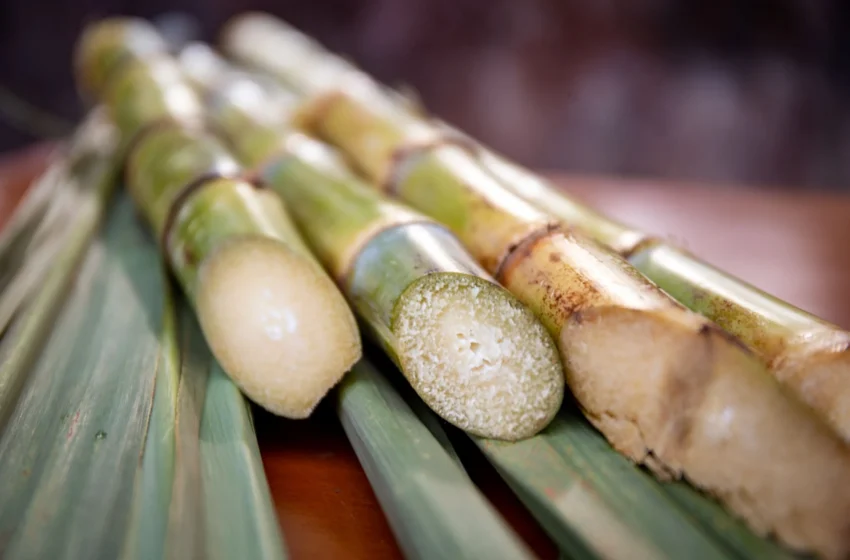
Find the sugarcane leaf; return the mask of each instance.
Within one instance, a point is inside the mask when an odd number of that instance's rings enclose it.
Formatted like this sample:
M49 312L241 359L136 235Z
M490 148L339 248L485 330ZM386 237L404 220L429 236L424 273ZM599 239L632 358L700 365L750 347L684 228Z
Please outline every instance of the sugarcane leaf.
M453 457L449 455L385 378L366 361L360 361L343 381L338 392L337 408L344 429L370 481L406 556L414 558L524 558L532 555L480 493Z
M659 557L715 558L728 557L788 558L788 554L772 542L757 537L720 507L685 483L661 483L613 450L603 437L575 411L566 408L542 434L521 442L509 443L474 438L479 447L562 550L573 558L594 557L618 558Z
M81 127L71 145L77 158L74 164L63 160L47 171L43 181L58 183L51 189L63 188L51 207L61 214L66 206L72 208L67 219L58 220L30 215L30 205L24 205L19 223L32 224L35 229L27 234L25 226L15 226L8 235L9 243L3 246L2 257L24 265L15 274L5 279L4 290L0 296L0 331L3 335L0 355L3 359L0 369L0 430L11 413L29 369L50 329L77 268L102 220L105 207L113 189L116 169L114 158L113 131L102 112L96 110ZM28 305L26 313L15 320L14 332L6 332L12 320L24 306ZM41 235L45 242L29 251L32 236Z
M71 291L70 298L31 373L26 386L0 442L0 503L5 504L0 513L1 545L5 558L115 558L122 548L133 492L136 468L142 452L160 348L158 332L162 323L163 282L157 253L134 218L128 200L123 200L114 210L103 233L89 250Z
M160 334L160 351L157 363L153 405L149 418L142 460L137 469L132 511L122 557L129 560L136 559L163 558L167 532L174 474L175 438L175 429L177 410L177 399L180 376L180 354L176 316L171 287L166 279L163 283L164 289L163 325ZM163 278L167 277L163 266Z
M789 560L796 557L773 541L759 537L752 532L741 520L735 518L723 509L721 505L701 493L686 482L679 481L671 483L664 484L664 488L668 495L702 527L720 541L729 550L741 558L778 559Z
M207 558L226 560L232 558L280 559L286 557L284 545L271 496L265 476L247 401L216 362L212 360L201 427L201 478L204 490L204 516Z
M166 556L170 558L203 558L206 554L204 528L202 521L204 513L204 497L200 473L201 463L199 434L206 393L206 388L211 357L199 327L189 307L181 304L178 315L180 322L179 332L181 355L180 380L178 388L174 431L175 441L174 467L171 499L168 512L168 521L165 545Z

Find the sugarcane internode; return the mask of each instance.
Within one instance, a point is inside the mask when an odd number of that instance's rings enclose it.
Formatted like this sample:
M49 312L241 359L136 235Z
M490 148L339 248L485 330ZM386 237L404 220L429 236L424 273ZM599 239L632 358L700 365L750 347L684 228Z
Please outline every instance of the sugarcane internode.
M109 81L93 80L103 88L97 92L123 136L123 145L130 149L125 164L127 188L156 235L164 240L163 248L172 269L196 311L206 339L224 370L251 399L274 413L296 418L307 417L322 397L360 356L360 339L354 319L341 294L305 248L280 201L242 178L243 169L220 141L200 126L203 106L177 63L159 50L154 52L122 37L134 36L125 29L133 24L121 20L121 33L108 32L110 21L100 22L81 44L78 59L81 68L109 67Z

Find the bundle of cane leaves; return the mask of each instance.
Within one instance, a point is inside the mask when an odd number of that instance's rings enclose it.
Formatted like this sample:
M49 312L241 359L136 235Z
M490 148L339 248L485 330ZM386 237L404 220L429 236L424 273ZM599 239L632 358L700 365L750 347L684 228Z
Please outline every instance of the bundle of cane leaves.
M96 110L69 140L52 154L51 160L46 169L33 183L0 234L0 337L6 331L17 311L27 302L65 241L71 225L83 213L79 210L91 205L77 200L99 196L91 193L100 187L108 154L110 130L103 115Z
M711 322L677 304L624 260L590 240L566 230L545 213L505 188L479 160L476 150L445 137L442 128L409 112L364 74L349 71L329 88L309 92L314 64L296 65L286 81L299 84L306 99L299 116L301 126L337 147L372 183L450 227L473 255L502 283L541 318L557 339L566 367L568 384L586 416L621 453L653 470L660 479L683 477L714 496L761 534L773 534L790 547L841 558L850 552L850 532L846 531L850 510L850 456L846 447L804 404L786 394L757 357ZM250 18L236 22L227 36L230 45L268 44ZM289 58L286 34L275 37L275 56Z
M211 355L190 308L184 304L176 308L168 301L166 308L154 400L144 453L139 467L130 529L124 545L124 558L284 558L285 554L277 520L263 471L248 405L238 389L222 371Z
M3 558L83 558L93 554L106 558L118 557L127 527L137 465L142 452L159 357L159 328L162 322L164 284L157 254L134 221L128 204L119 206L110 216L104 233L94 242L73 279L67 304L63 307L40 355L28 372L28 380L0 439L0 498L4 507L0 511L0 545ZM3 343L27 344L27 338L13 338ZM38 311L36 302L24 315Z
M766 362L771 373L784 385L818 413L844 441L850 440L850 333L806 312L714 267L679 247L608 218L574 200L539 176L484 147L473 139L442 122L434 121L445 137L468 147L475 158L503 187L559 220L564 226L581 232L626 258L633 266L679 302L708 318L743 342ZM263 68L279 76L294 90L309 94L337 87L341 80L352 79L359 72L344 59L330 54L315 41L281 22L263 15L253 14L241 18L230 29L226 39L228 50L238 59ZM387 90L383 94L395 98L396 105L406 111L418 112L420 108L403 96ZM292 52L293 56L280 56L279 52ZM381 134L392 134L391 130L382 130Z
M100 224L115 181L116 161L114 146L115 132L101 111L94 111L70 141L64 152L48 169L10 220L9 229L4 230L1 258L3 266L3 290L0 294L0 327L4 334L0 351L0 428L11 413L31 365L51 327L85 252Z
M443 226L381 197L350 172L330 148L301 134L265 124L261 115L275 115L273 100L266 101L261 89L247 95L252 83L235 75L229 87L217 87L209 110L215 126L228 137L245 163L253 168L259 179L284 199L298 226L319 259L338 280L346 295L424 401L445 419L464 430L477 435L513 440L534 435L552 419L561 404L564 382L559 357L549 335L532 314L482 270Z
M360 341L353 315L339 292L302 243L279 200L270 193L259 191L241 177L241 168L218 138L196 126L201 114L200 102L174 61L166 56L133 55L132 45L113 40L112 25L128 26L127 20L105 20L86 30L77 57L81 76L91 75L91 69L109 65L108 78L94 94L103 100L123 136L123 145L127 150L126 177L129 192L161 243L167 260L197 314L207 342L224 370L252 400L274 413L294 418L307 417L322 397L360 356ZM125 54L119 57L110 55L116 49Z
M595 475L593 465L577 463L569 451L557 452L556 446L581 449L583 443L573 434L549 427L543 434L521 443L500 445L493 440L475 438L495 464L499 466L566 553L577 554L592 551L604 557L623 557L627 551L645 557L678 557L693 549L702 550L705 557L722 557L720 550L692 525L646 476L632 468L608 478ZM369 232L368 224L396 209L346 171L327 146L274 125L274 115L281 114L274 97L258 85L252 89L243 77L222 71L214 78L206 74L197 78L213 94L210 98L210 112L216 127L228 134L232 145L241 146L244 160L259 165L258 174L287 200L295 218L321 258L342 275L353 266L338 263L341 257L353 258L355 270L369 271L370 277L390 262L394 271L413 266L421 249L412 252L412 246L386 245L395 252L382 256L389 230L373 227L379 234L364 241L359 254L346 248L364 232ZM393 301L372 296L373 291L357 292L357 285L342 277L347 293L367 320ZM404 367L405 346L386 319L374 329L390 356ZM403 230L417 226L409 240L424 242L419 247L433 247L450 236L427 238L420 224L400 223L396 228ZM197 45L182 53L185 66L200 67L199 57L214 56ZM606 499L571 500L577 486L588 489L586 495L607 491ZM576 512L589 503L596 507L593 514L582 516ZM661 513L648 517L639 515L640 507L649 507ZM438 423L428 422L426 413L423 420L443 439ZM341 229L358 225L351 218L360 216L364 223L357 229ZM633 486L649 490L620 492L616 489ZM621 537L615 540L604 533L615 529ZM645 538L641 531L649 526L651 537ZM475 270L474 264L465 264L467 271ZM431 258L434 264L451 261ZM455 363L464 363L460 356L454 356ZM627 462L609 450L608 455ZM376 483L379 496L384 487ZM387 508L395 517L396 508ZM432 264L424 268L436 272Z

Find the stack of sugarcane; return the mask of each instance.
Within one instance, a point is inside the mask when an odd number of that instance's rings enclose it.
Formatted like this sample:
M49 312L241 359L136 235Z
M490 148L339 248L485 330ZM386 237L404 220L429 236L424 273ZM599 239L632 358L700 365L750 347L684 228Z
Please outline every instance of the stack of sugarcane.
M127 188L159 239L169 263L194 306L206 338L221 365L250 398L273 412L292 417L304 417L360 352L349 310L288 222L288 214L274 193L256 187L265 177L247 176L222 142L204 126L200 102L160 40L136 41L150 27L135 20L103 21L85 33L78 56L83 85L103 101L122 134ZM325 162L306 137L296 151L302 165L292 170L327 178L328 191L299 205L306 212L312 199L314 213L341 197L336 210L355 213L316 239L306 231L321 257L375 335L397 361L414 388L439 415L473 434L511 440L531 436L548 424L560 407L564 384L562 368L553 340L531 312L485 274L444 227L397 205L383 201L332 161ZM433 435L412 419L393 394L364 364L357 367L341 393L340 414L355 439L364 426L415 437L394 442L392 448L371 438L361 451L384 463L378 470L391 489L382 499L392 507L410 510L407 523L429 515L437 529L409 538L411 548L421 553L423 546L444 556L504 555L523 558L528 554ZM429 503L405 504L399 496L426 496ZM119 67L98 73L112 59ZM101 83L85 77L107 74ZM387 461L395 453L407 458Z
M834 559L850 556L850 461L846 369L848 334L757 291L650 236L608 220L553 191L545 182L422 111L299 32L266 16L248 15L229 26L224 45L233 56L280 79L230 65L200 44L183 49L179 64L156 29L138 19L105 20L86 29L76 56L81 90L103 105L121 140L100 160L121 161L127 190L197 317L174 315L165 285L144 259L122 263L147 296L130 307L136 316L165 307L162 335L144 334L144 374L121 386L119 394L138 397L120 429L125 441L119 466L129 473L147 432L143 463L99 500L104 510L134 494L131 510L85 532L52 517L53 528L78 551L129 523L125 541L113 540L104 553L131 556L281 556L269 503L261 488L249 419L228 376L252 401L279 415L304 419L353 366L336 395L338 413L406 553L422 557L527 557L528 552L466 476L434 414L471 435L563 550L570 555L613 558L782 556L782 552L738 528L709 502L684 487L659 485L611 449L650 469L659 480L683 478L715 498L754 529L793 548ZM54 555L61 542L26 538L45 503L65 491L50 477L44 490L31 482L8 494L9 502L29 504L25 520L0 510L0 530L19 530L0 550L14 556ZM0 446L0 473L28 472L31 440L22 429L59 393L33 385ZM405 398L362 357L353 310L417 395ZM10 413L35 347L17 344L0 371L0 420ZM59 286L34 300L43 304L11 330L42 336L59 299ZM91 273L84 265L77 290L94 293L103 285L109 300L131 297L130 285ZM120 204L106 237L112 243L142 244ZM561 407L565 382L585 416L609 443ZM108 435L68 414L68 436L85 429L98 446ZM54 272L58 286L67 284L86 241L74 244L70 263ZM103 186L94 217L85 220L81 240L91 237L110 190ZM63 473L63 452L52 451L42 473ZM121 378L108 368L82 368L117 385ZM203 444L226 431L233 450ZM229 524L240 525L241 539L224 539ZM117 318L100 328L130 332ZM111 184L108 173L97 166L98 184ZM0 309L27 308L18 298ZM96 407L106 388L88 395ZM240 502L239 522L227 504ZM44 366L38 375L62 380ZM11 461L2 453L22 449Z
M818 410L840 428L833 405L822 398L847 393L847 382L839 377L840 364L847 336L800 314L783 319L776 302L771 310L764 298L749 306L749 311L762 312L763 323L744 337L775 366L770 372L761 358L707 319L683 308L617 254L565 227L575 225L641 262L671 263L658 255L673 252L585 211L581 221L547 203L554 195L534 197L528 176L418 113L357 69L325 52L304 35L262 16L246 16L234 23L226 35L226 48L240 59L278 74L302 98L295 121L300 128L334 145L371 184L450 227L479 263L537 314L558 340L570 389L590 421L623 453L653 470L659 477L683 477L712 494L761 533L773 533L790 546L838 558L850 552L848 469L848 450L837 433L822 423L802 401L827 407ZM678 276L698 285L691 268ZM754 341L772 338L772 353ZM742 335L729 319L723 322L731 332ZM796 380L809 375L813 390ZM776 348L784 342L787 349L778 359ZM771 373L789 382L785 390ZM738 306L754 300L738 295ZM798 342L788 333L801 334ZM815 358L801 367L808 355Z
M439 142L464 146L485 170L506 189L557 219L563 226L583 233L631 262L638 270L682 304L714 321L727 332L739 338L762 357L775 377L815 410L847 442L850 438L850 333L767 294L703 262L679 248L603 216L549 185L544 179L484 147L471 138L443 122L430 120L435 127L421 127L422 121L428 119L414 103L385 89L382 102L392 101L402 112L411 112L412 119L397 118L396 124L404 124L410 137L439 138ZM352 65L326 51L314 41L279 21L256 14L241 17L232 27L224 41L234 56L278 75L295 91L313 95L324 90L339 88L339 81L365 81ZM358 154L353 163L370 166L386 158L386 154ZM329 128L326 134L334 135L333 127L352 125L325 119L321 126ZM365 79L366 86L345 86L350 88L375 87ZM294 56L282 56L276 49L291 52ZM386 129L375 133L394 135L393 131ZM371 168L366 172L380 175L382 171ZM389 138L386 143L390 145L396 140ZM371 149L387 149L386 145Z

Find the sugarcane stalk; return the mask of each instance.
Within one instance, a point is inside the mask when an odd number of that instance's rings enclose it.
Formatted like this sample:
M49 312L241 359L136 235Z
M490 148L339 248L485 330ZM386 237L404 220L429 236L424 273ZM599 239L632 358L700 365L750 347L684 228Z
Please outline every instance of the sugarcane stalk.
M846 520L850 511L850 458L844 445L797 400L786 395L757 358L709 321L680 307L621 258L590 241L562 229L544 213L506 189L479 161L475 149L442 139L440 128L423 122L382 96L380 87L361 87L366 77L360 74L356 80L346 79L337 90L310 97L300 117L300 125L339 148L372 181L424 213L448 225L483 266L539 316L557 338L567 370L567 382L590 421L604 433L613 446L637 462L647 465L660 477L684 477L715 496L759 533L774 533L787 545L802 550L813 550L827 557L843 557L850 549ZM275 55L286 58L287 51L278 46ZM310 73L310 66L301 66L298 72ZM289 81L310 82L297 76Z
M193 305L208 343L223 369L250 398L271 412L294 418L304 418L361 354L357 325L341 294L306 249L278 200L259 191L240 176L243 171L220 140L193 125L202 105L189 84L183 78L178 64L162 55L152 58L126 56L120 68L113 71L105 91L99 92L120 130L129 153L125 168L128 190L147 219L185 293ZM98 66L98 61L86 61L84 52L78 57L84 67ZM110 50L89 47L90 52L102 53Z
M261 106L262 96L251 97L249 106L239 94L248 85L236 78L230 88L219 88L209 110L216 128L226 134L245 162L254 167L261 180L283 198L315 254L341 284L346 295L424 401L446 420L475 435L512 440L528 437L543 428L557 412L563 396L563 374L554 342L532 314L496 283L473 260L444 227L382 197L354 176L328 147L304 135L265 123L260 114L275 114L262 109L274 106L268 101Z

